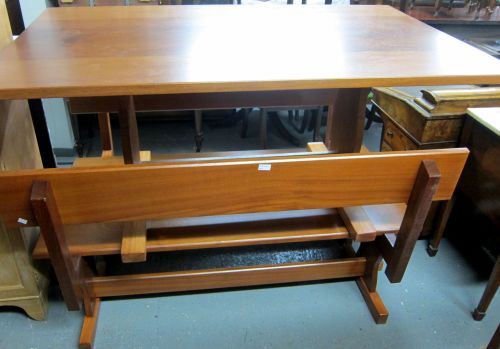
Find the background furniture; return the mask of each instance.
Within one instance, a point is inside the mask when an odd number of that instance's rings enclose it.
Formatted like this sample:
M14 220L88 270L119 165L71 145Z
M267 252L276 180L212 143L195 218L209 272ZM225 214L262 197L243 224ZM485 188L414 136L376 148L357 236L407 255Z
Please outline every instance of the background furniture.
M47 315L47 289L48 283L45 275L34 266L31 259L30 251L37 233L33 229L7 228L0 220L0 306L14 306L22 308L32 319L43 320ZM9 171L23 169L41 168L42 166L27 101L23 100L0 101L0 171ZM12 38L4 0L0 0L0 48L11 42Z
M500 215L500 108L470 108L466 119L460 143L469 148L471 153L459 182L455 196L455 203L450 215L450 227L461 227L457 232L457 239L470 250L477 249L488 252L489 256L497 259L485 292L478 306L474 312L474 318L479 321L484 317L487 308L495 294L500 282ZM474 229L474 240L466 236L469 229Z
M375 88L373 102L376 111L382 118L384 125L381 143L381 151L448 148L458 146L459 139L468 107L479 107L500 106L500 88L496 87L484 88L473 86L450 86L422 87L416 86L414 87ZM433 238L429 246L429 254L435 255L444 231L450 208L444 203L434 203L421 235L426 236L433 234Z

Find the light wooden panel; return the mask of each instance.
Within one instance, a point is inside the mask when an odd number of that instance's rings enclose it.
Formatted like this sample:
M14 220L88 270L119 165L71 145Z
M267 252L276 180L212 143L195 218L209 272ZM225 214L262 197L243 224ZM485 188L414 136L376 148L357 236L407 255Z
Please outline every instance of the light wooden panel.
M133 221L124 223L123 228L123 233L121 244L121 252L122 262L126 263L135 262L141 262L146 260L146 251L147 229L148 221Z
M256 161L239 161L196 163L182 163L167 165L148 164L123 166L114 168L58 169L0 173L0 214L9 226L18 226L18 218L28 219L28 225L36 224L29 205L30 190L34 180L46 180L51 182L63 224L74 224L110 221L121 221L274 211L278 211L406 202L422 160L435 160L442 176L435 200L449 199L454 189L468 154L466 149L373 153L353 155L330 155ZM263 163L268 170L258 170Z
M336 88L353 88L381 86L500 83L500 62L487 54L416 20L388 6L148 6L83 8L69 7L49 9L9 48L0 53L0 99L159 94L164 93L193 93ZM291 47L301 47L291 55L266 55L261 52L288 52ZM322 54L312 55L319 47ZM232 61L227 57L239 57Z

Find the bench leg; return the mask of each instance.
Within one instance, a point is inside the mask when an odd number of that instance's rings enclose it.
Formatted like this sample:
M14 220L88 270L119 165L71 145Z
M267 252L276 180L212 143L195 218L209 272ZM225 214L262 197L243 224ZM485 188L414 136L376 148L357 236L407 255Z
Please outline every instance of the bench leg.
M358 256L365 256L367 260L365 275L356 279L357 285L367 305L374 320L378 324L384 324L387 322L388 312L379 295L376 291L378 273L380 264L382 261L382 257L374 241L366 243L362 243L357 253Z
M97 324L100 308L100 298L95 298L93 299L87 299L84 301L92 303L88 303L85 307L86 313L83 321L80 339L79 342L79 349L92 349L94 345L94 341L96 332Z
M369 291L367 286L363 277L361 277L356 280L357 284L365 301L376 324L386 324L388 317L388 312L379 295L376 291L372 292Z

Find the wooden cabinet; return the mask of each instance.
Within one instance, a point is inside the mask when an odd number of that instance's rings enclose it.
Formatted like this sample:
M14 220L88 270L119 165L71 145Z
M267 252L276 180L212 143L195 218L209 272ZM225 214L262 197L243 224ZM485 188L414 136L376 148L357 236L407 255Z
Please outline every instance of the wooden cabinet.
M45 319L47 311L47 280L44 274L33 266L29 252L37 232L32 230L16 229L6 229L2 222L0 222L0 306L15 306L23 308L30 317L39 320ZM11 101L0 101L0 171L42 167L40 156L27 102L23 100L15 100ZM9 43L12 39L4 0L0 0L0 22L7 25L0 25L0 48Z
M384 123L384 127L381 142L381 151L390 151L447 148L458 146L459 139L467 109L471 107L485 107L500 106L500 88L481 88L474 86L437 86L435 87L409 87L375 88L373 102ZM440 210L444 210L440 203L434 203L426 221L421 236L425 236L430 234L440 227Z
M474 107L489 107L500 106L500 88L483 88L472 86L438 86L434 87L408 87L374 88L374 104L382 118L384 123L384 130L382 141L385 149L400 150L427 149L448 148L457 146L467 108Z

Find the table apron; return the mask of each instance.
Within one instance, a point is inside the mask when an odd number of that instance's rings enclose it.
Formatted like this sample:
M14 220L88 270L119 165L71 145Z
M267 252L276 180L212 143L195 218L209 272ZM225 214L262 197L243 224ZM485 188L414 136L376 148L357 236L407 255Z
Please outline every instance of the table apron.
M228 109L244 107L284 107L313 106L330 105L335 97L337 89L315 89L309 90L267 91L237 92L199 93L191 94L138 95L134 97L135 111L182 110L205 109ZM71 112L76 114L83 113L114 112L118 111L120 96L111 96L109 97L75 97L69 98Z

